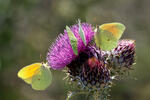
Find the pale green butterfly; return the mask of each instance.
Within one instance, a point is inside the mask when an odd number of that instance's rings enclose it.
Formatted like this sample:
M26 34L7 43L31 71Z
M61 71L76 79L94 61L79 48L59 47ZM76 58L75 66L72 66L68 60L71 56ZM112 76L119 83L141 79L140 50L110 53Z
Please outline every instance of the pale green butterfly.
M66 30L71 44L71 46L75 55L78 55L78 51L77 44L78 46L77 42L78 44L77 39L74 34L68 26L66 26ZM80 20L78 20L79 30L80 31L78 31L81 38L85 45L86 45L86 41L84 32L82 28Z
M123 24L119 23L108 23L100 25L98 28L96 28L95 32L96 30L96 35L94 36L95 40L96 46L105 51L109 51L116 47L119 39L120 39L125 29L125 26Z
M66 30L71 44L71 46L75 55L78 55L77 40L77 39L74 34L68 26L66 26Z
M45 90L51 83L52 79L52 75L50 70L47 65L48 64L40 63L36 63L29 65L21 69L18 73L18 77L22 79L27 83L31 85L33 89L38 90Z
M85 45L86 45L86 40L84 32L82 28L82 26L80 20L78 20L79 30L79 34L81 38Z

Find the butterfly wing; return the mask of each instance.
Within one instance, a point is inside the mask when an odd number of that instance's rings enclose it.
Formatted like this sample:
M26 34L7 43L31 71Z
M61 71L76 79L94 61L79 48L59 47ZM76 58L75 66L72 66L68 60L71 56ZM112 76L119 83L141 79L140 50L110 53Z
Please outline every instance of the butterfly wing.
M78 22L79 28L79 34L82 40L85 45L87 44L86 41L85 34L82 28L82 26L80 20L78 21L79 23Z
M77 39L71 30L68 26L66 26L66 30L71 44L71 46L75 55L78 55L77 40Z
M117 46L117 43L118 41L121 37L125 29L125 26L123 24L119 23L106 23L108 24L104 24L98 27L100 28L96 29L98 30L96 35L95 36L95 42L97 46L98 47L105 51L107 51L111 50Z
M32 77L38 73L39 73L40 69L40 67L43 65L40 63L36 63L29 65L21 69L18 73L18 77L24 80L26 83L31 84L32 81Z
M32 81L32 85L31 83L33 89L36 90L45 90L51 83L52 79L52 75L50 70L46 67L42 66L40 70L40 73L39 73L33 77Z

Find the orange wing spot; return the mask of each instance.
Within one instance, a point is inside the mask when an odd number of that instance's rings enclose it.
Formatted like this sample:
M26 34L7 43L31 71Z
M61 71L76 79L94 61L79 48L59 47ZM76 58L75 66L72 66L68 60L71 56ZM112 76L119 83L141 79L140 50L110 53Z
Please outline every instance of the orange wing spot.
M119 30L118 29L116 25L112 23L110 24L106 24L102 26L101 25L101 29L111 32L116 38L118 35Z

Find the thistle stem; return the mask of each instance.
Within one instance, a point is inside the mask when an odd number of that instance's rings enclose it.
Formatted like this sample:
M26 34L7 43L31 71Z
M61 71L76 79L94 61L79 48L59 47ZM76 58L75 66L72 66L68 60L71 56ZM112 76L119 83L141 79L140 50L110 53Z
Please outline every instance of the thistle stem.
M77 91L79 92L70 92L67 97L66 100L71 100L69 99L76 95L81 94L86 94L88 92Z

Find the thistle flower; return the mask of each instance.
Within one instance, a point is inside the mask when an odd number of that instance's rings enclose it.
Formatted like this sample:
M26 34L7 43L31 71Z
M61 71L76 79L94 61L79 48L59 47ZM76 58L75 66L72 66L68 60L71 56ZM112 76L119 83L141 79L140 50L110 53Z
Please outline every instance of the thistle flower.
M120 78L126 71L131 68L131 66L135 61L135 45L133 40L123 40L119 41L119 40L123 33L125 29L124 25L120 23L107 23L94 28L89 24L85 23L81 23L79 19L79 23L70 27L66 26L66 30L64 30L64 34L60 34L56 40L49 49L48 53L47 54L47 63L43 63L34 64L27 66L19 71L19 77L20 77L26 82L31 84L34 89L38 90L42 90L49 86L50 85L52 76L50 70L46 67L48 67L47 64L53 69L56 70L63 69L65 66L67 70L65 71L67 76L66 78L69 79L69 83L76 83L73 86L73 89L75 85L75 91L69 93L66 100L69 100L73 95L82 93L84 94L88 93L88 96L92 96L94 100L107 100L107 99L109 95L110 88L113 84L113 80L116 80ZM33 82L28 82L25 77L29 76L29 74L34 74L31 80L29 80ZM35 73L35 68L39 70L40 70L40 74ZM95 43L93 40L92 42L94 36ZM47 81L47 77L49 81L48 83ZM121 70L125 68L126 70Z
M135 60L135 48L134 41L132 40L123 40L119 41L119 39L121 36L125 28L125 27L118 23L104 24L103 27L99 27L107 31L101 31L101 33L96 36L95 36L98 42L92 44L92 40L96 32L92 31L92 27L90 24L84 23L80 24L80 21L78 25L74 25L69 28L67 25L66 29L68 30L64 30L64 34L60 34L59 36L50 48L48 53L47 54L47 60L50 67L55 70L62 69L66 66L67 68L66 74L67 74L69 81L70 82L77 83L78 89L79 89L79 93L83 90L84 94L87 91L95 98L99 97L105 99L108 97L109 89L112 85L114 78L115 80L118 75L124 74L123 70L120 69L125 68L131 68ZM69 94L67 98L69 99L72 95ZM111 48L115 45L115 49ZM119 31L111 31L114 30L114 29ZM72 92L73 95L76 92ZM109 47L105 46L107 45L111 47ZM97 46L96 44L98 44L98 48ZM99 35L102 34L103 32L103 35ZM118 45L117 44L118 41Z
M72 62L72 60L73 60L79 55L77 55L74 54L70 43L69 38L67 34L67 32L68 31L64 30L64 34L60 34L59 36L50 48L48 53L47 54L47 59L49 66L51 66L52 69L56 69L55 70L64 68L64 67ZM79 26L78 25L74 25L70 28L71 30L74 34L78 41L77 46L78 50L78 54L79 54L82 50L83 52L86 47L83 42L78 32L79 28ZM91 41L94 35L94 30L93 32L92 27L91 25L86 23L82 23L81 25L85 35L85 37L87 44Z
M119 40L118 46L116 48L112 50L109 58L108 61L110 65L111 66L115 68L123 68L121 67L129 68L132 66L135 61L135 44L133 40L121 40L120 42Z
M82 88L87 88L85 89L91 90L95 89L96 90L100 89L102 85L106 85L109 81L110 79L110 75L108 70L103 60L102 60L103 58L100 50L99 50L94 46L87 46L87 48L82 52L80 54L73 62L70 63L72 64L67 65L68 69L68 72L72 78L72 80L77 80L77 81Z

